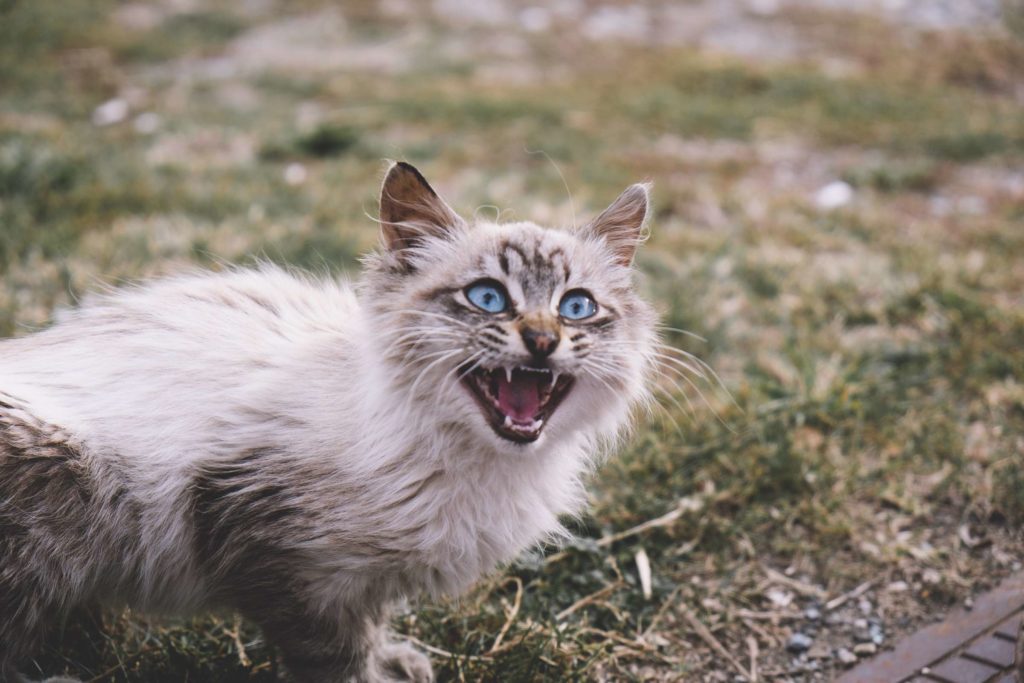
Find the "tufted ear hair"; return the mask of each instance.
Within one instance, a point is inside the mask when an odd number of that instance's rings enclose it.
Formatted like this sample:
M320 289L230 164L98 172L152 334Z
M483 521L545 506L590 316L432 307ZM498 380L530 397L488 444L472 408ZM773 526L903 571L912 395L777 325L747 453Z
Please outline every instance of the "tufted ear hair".
M619 264L627 267L631 265L637 248L644 238L643 230L649 215L650 195L650 183L639 183L630 186L606 209L582 230L601 239L607 244Z
M426 238L442 238L454 230L465 227L465 222L433 189L416 168L406 162L397 162L390 167L383 182L380 199L380 215L382 240L386 249L394 254L407 266L411 250L419 246Z

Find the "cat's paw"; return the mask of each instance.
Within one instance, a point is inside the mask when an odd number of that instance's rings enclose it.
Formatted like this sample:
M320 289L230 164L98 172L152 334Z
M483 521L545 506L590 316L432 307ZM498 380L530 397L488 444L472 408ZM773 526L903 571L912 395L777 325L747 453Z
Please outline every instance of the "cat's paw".
M390 643L381 647L378 652L378 660L382 670L397 681L413 683L433 683L434 675L429 658L416 650L407 643Z

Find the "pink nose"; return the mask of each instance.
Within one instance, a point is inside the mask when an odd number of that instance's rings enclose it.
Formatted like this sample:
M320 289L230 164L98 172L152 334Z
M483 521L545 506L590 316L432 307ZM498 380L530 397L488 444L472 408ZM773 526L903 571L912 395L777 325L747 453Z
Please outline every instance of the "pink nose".
M535 358L540 359L546 358L554 352L558 345L560 338L558 334L550 330L540 330L530 327L524 326L521 331L522 338L527 349Z

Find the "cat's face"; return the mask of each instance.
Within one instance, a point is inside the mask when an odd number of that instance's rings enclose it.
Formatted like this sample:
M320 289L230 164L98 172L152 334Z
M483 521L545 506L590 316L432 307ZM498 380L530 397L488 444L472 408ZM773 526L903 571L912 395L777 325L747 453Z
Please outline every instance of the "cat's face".
M654 314L633 290L630 262L647 212L647 188L635 185L589 226L578 231L549 230L530 223L466 223L447 207L410 166L394 165L385 183L381 209L386 250L371 267L373 310L381 317L382 343L406 390L429 404L442 423L466 425L500 446L526 445L582 433L597 434L617 431L630 406L643 395L653 335Z

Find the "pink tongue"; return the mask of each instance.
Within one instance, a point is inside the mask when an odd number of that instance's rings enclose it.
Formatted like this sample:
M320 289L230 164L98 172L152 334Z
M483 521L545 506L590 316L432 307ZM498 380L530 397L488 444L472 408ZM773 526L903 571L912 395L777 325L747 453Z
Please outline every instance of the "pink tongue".
M510 383L503 372L499 371L497 400L501 410L515 421L527 424L533 420L540 407L540 376L535 377L525 373L514 372Z

